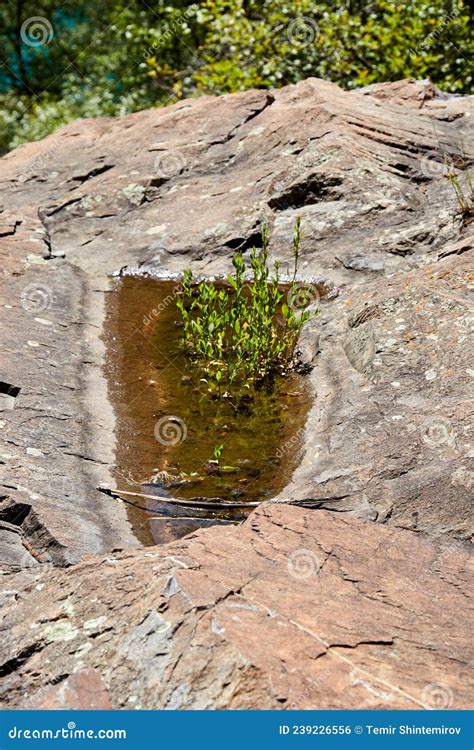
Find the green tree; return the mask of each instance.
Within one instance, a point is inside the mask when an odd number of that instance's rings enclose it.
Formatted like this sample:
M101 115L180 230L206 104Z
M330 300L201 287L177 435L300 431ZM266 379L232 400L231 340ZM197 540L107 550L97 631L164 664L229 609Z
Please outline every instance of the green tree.
M394 2L390 0L335 0L328 2L309 0L203 0L199 5L177 0L136 0L132 4L117 0L64 0L60 6L52 0L11 0L0 7L0 153L25 141L43 137L60 125L78 117L122 114L204 92L218 94L253 87L278 87L311 76L326 78L348 88L406 77L429 78L449 92L472 92L472 74L469 61L472 44L469 5L459 0L415 0L411 2Z
M60 125L75 118L102 115L117 115L160 104L180 96L179 71L188 64L201 40L197 35L201 30L194 21L198 7L185 2L166 3L162 0L136 3L132 6L115 0L83 1L67 0L59 7L51 0L11 0L0 9L0 23L3 43L0 55L0 149L4 151L24 141L42 137Z
M438 0L396 3L391 0L331 2L314 2L310 0L294 0L290 3L274 0L262 2L238 0L209 0L204 4L203 13L206 35L202 53L207 62L194 76L199 89L216 93L227 92L252 86L265 87L294 83L310 75L334 81L347 88L355 88L378 81L394 80L408 77L427 78L449 91L472 91L471 34L468 4Z

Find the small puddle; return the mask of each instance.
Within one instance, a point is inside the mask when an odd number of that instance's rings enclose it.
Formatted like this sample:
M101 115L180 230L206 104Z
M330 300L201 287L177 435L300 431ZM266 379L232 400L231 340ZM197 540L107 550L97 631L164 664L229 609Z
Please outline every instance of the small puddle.
M146 499L134 496L124 496L135 533L144 544L161 544L183 536L204 526L240 522L251 512L249 508L223 508L220 499L241 504L262 501L275 496L288 482L297 464L305 420L310 401L309 387L305 376L295 373L277 379L272 388L260 388L244 409L237 410L228 400L215 400L189 380L188 359L179 346L179 314L174 301L177 282L144 278L125 277L114 282L114 287L108 295L105 330L107 353L106 369L110 393L116 416L116 461L115 480L118 489L150 496ZM234 472L212 473L214 466L208 464L216 445L224 445L219 466L236 467ZM199 497L213 504L200 509L168 502L173 499L190 500Z

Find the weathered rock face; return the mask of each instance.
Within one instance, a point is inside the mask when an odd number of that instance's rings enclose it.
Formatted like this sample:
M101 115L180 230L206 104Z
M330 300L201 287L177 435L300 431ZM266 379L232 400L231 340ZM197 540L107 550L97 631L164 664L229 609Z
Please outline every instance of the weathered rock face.
M5 621L13 629L2 662L9 705L105 705L109 688L112 704L174 707L403 706L423 704L422 689L453 691L455 708L466 705L464 550L448 546L471 538L474 480L470 390L474 371L467 357L472 326L473 225L463 221L446 174L446 164L465 171L474 161L472 130L473 98L448 97L426 82L404 81L347 93L330 83L311 79L275 92L252 91L218 98L205 97L120 118L76 122L38 143L27 144L0 160L0 243L4 364L0 392L3 476L0 491L0 562L6 574ZM306 427L301 463L282 494L238 529L215 528L162 550L138 550L123 507L96 491L99 481L110 482L114 459L114 416L102 371L104 345L100 336L109 275L123 268L166 274L189 268L208 275L228 272L232 251L257 243L262 222L269 224L271 252L284 263L290 260L292 226L297 215L303 222L302 272L332 289L301 345L316 355L310 377L315 397ZM292 553L302 549L326 561L315 579L288 576ZM86 554L126 548L127 554L90 559L67 571L50 571L51 563L66 565ZM447 551L424 535L446 536ZM91 600L80 591L109 592Z
M371 282L353 299L346 300L348 314L328 321L320 338L321 356L314 372L317 406L310 415L307 432L315 437L307 441L305 456L281 499L301 500L314 507L317 498L321 507L352 511L364 518L390 522L408 528L420 528L435 534L449 532L466 539L472 535L474 483L472 431L472 371L467 355L473 319L469 294L472 283L472 251L461 256L454 255L443 262L379 281Z
M367 523L325 511L316 512L289 506L268 505L258 510L242 527L208 529L169 545L103 557L90 557L71 569L31 577L28 586L25 574L12 575L9 586L16 605L4 618L1 651L3 698L7 706L34 707L82 706L84 700L105 701L104 686L108 686L109 699L113 708L400 708L467 707L472 689L469 672L470 649L469 616L466 606L469 589L468 556L460 544L436 544L412 532ZM75 690L67 676L75 672Z

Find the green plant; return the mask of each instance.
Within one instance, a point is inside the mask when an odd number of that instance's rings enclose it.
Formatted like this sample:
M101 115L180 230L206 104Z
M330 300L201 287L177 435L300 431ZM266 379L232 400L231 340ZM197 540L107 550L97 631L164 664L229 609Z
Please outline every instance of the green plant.
M448 174L448 179L454 191L463 220L466 220L474 216L474 184L471 173L467 171L465 176L466 184L464 187L459 177L452 169Z
M419 79L428 78L448 91L471 91L472 87L472 67L466 64L472 44L469 3L462 0L418 0L414 2L394 2L390 0L335 0L294 0L290 3L280 0L205 0L201 5L200 17L206 36L198 54L205 64L199 67L193 77L200 90L215 94L255 87L270 88L296 82L309 76L330 80L350 89L382 81L414 77Z
M191 270L185 271L182 294L176 301L183 323L182 344L203 381L219 396L226 396L238 389L249 389L251 385L270 379L277 373L284 374L293 365L295 345L303 326L315 312L305 309L305 303L301 304L301 288L298 286L299 304L295 311L293 285L287 295L288 305L283 301L286 292L281 288L279 264L276 260L271 271L268 259L268 230L265 225L262 230L262 249L252 248L250 255L250 278L247 277L243 256L240 251L233 258L234 273L227 276L227 285L219 287L212 283L202 282L194 287ZM294 229L293 248L294 268L292 284L296 281L301 237L300 219L296 220ZM312 299L308 294L307 303Z
M214 446L213 453L213 459L218 463L224 449L224 446L225 445L222 444Z

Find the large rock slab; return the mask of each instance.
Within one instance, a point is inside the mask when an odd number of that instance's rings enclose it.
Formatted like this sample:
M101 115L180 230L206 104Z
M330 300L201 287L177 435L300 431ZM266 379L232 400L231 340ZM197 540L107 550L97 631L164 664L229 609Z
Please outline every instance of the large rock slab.
M278 500L300 502L349 512L363 518L467 538L472 534L473 451L468 392L474 371L466 361L472 327L472 224L464 223L446 174L448 167L466 171L474 159L472 128L473 98L444 95L428 82L405 81L346 92L330 82L312 79L273 92L250 91L217 98L204 97L120 118L77 121L37 143L26 144L0 160L0 227L2 330L2 466L0 520L18 526L39 561L72 562L84 554L135 543L124 512L95 490L99 482L110 482L115 459L114 417L102 371L105 353L100 336L109 275L125 267L166 274L188 267L208 275L228 271L233 250L257 242L262 221L269 223L272 253L284 263L290 258L292 224L299 215L303 223L302 271L309 277L319 277L332 291L307 339L311 352L319 349L311 379L315 399L305 434L301 465ZM4 562L18 560L18 539L10 539Z
M120 118L78 121L39 142L25 145L2 159L2 196L11 233L18 236L37 225L37 244L43 241L52 251L89 270L107 273L122 266L146 263L164 270L182 270L183 263L198 262L203 271L229 267L230 249L258 240L262 220L270 223L272 245L281 257L290 257L290 236L295 213L301 214L306 234L304 245L307 272L331 273L331 279L352 284L364 272L405 270L430 255L434 260L447 242L458 237L461 223L454 194L445 176L448 166L468 167L474 158L474 145L470 123L473 107L472 97L448 97L426 82L406 82L349 92L323 80L310 79L274 92L252 91L219 97L202 97Z
M472 536L473 459L472 426L472 309L473 225L463 219L446 175L447 167L459 169L461 180L473 162L472 98L446 96L428 82L403 81L346 93L329 82L312 79L274 92L252 91L217 98L205 97L120 118L75 122L38 143L26 144L0 160L0 295L3 351L0 393L0 570L2 574L2 696L6 706L30 708L399 708L468 707L470 645L467 622L469 591L467 540ZM242 527L215 527L163 548L138 549L123 506L97 491L99 482L111 483L115 460L115 418L103 373L105 350L101 335L109 275L122 269L166 275L188 268L207 275L227 273L233 251L257 243L262 222L269 224L271 254L290 262L291 232L296 215L303 221L302 271L331 290L300 345L313 356L313 403L302 440L301 462L281 495L255 512Z
M170 545L85 559L72 569L10 576L10 596L16 603L2 618L0 646L1 699L6 707L81 708L111 704L115 708L217 709L354 708L468 708L472 689L469 595L472 584L472 562L463 544L429 539L421 534L364 522L327 511L317 512L285 505L265 504L240 527L206 529Z

